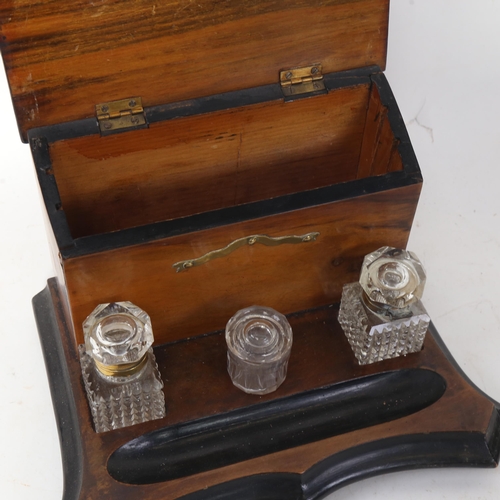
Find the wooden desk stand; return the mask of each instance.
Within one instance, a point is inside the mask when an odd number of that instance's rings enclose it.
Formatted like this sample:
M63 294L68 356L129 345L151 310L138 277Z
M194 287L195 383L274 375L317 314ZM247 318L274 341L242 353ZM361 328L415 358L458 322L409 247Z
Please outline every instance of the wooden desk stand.
M233 387L225 370L225 341L221 332L159 346L155 351L165 385L167 416L163 419L101 434L94 432L81 376L76 346L68 317L55 280L49 280L47 288L34 298L34 308L47 369L61 444L65 485L63 500L90 499L144 499L223 500L236 499L297 500L316 499L356 480L392 471L429 467L493 467L497 465L500 451L500 429L499 406L474 386L458 367L433 327L428 332L423 351L406 357L359 367L337 322L338 307L334 305L288 315L295 335L287 380L275 393L260 397L248 395Z

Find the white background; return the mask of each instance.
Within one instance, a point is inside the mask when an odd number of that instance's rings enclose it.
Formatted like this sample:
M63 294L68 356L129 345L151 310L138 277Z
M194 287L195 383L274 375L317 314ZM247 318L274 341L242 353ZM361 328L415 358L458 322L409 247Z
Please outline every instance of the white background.
M429 275L424 302L438 329L457 361L476 384L494 398L500 401L500 380L497 367L500 361L500 97L500 0L394 0L391 9L387 75L399 104L425 178L424 186L409 246L423 261ZM58 439L44 367L31 307L31 299L53 274L41 213L41 206L28 146L20 142L5 79L2 73L0 79L0 332L0 428L2 433L0 459L0 499L32 500L61 499L62 477ZM362 481L331 494L328 500L409 499L461 499L488 500L500 498L500 470L445 469L404 472Z

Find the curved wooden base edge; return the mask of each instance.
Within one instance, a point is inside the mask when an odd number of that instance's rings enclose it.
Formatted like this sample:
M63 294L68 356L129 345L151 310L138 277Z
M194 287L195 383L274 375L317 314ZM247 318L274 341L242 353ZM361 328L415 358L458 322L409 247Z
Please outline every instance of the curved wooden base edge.
M60 326L59 321L66 316L60 308L64 307L61 301L53 301L49 282L48 286L33 298L33 307L46 368L60 442L64 484L63 489L63 500L77 500L82 490L83 476L83 453L81 437L78 427L78 417L64 350L60 335Z
M495 458L491 453L490 446L499 441L498 428L499 418L497 411L492 417L492 426L497 427L497 433L492 442L488 443L483 435L479 434L455 432L403 436L375 441L367 444L355 447L327 458L302 474L264 474L247 477L215 486L206 490L184 496L179 500L232 500L236 497L240 500L318 500L344 486L360 480L391 472L423 468L454 467L475 467L494 468L498 462L498 454Z
M432 334L437 344L459 375L483 397L493 404L487 428L478 430L404 434L372 440L333 453L302 472L262 473L253 474L250 468L248 476L221 482L187 494L173 494L164 498L188 500L289 500L314 500L322 498L333 491L358 480L390 472L421 468L450 467L494 467L499 463L500 449L500 423L499 406L473 385L456 364L434 329ZM77 360L76 346L62 340L62 331L71 331L67 321L68 315L64 308L55 280L50 280L48 286L33 299L33 305L48 376L60 441L63 466L64 482L63 500L96 499L101 498L98 485L88 486L89 470L97 465L89 463L82 440L82 428L81 401L75 400L75 380L71 378L67 360L68 356ZM157 491L146 487L136 486L124 495L123 484L113 482L115 490L107 488L102 498L122 498L139 498L147 499L158 498ZM456 412L460 412L462 407L456 406ZM98 468L103 469L106 464L102 463Z

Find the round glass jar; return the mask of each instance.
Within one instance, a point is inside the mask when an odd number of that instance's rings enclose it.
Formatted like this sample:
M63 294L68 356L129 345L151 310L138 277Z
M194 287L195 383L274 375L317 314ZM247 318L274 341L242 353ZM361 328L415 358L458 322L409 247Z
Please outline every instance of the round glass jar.
M271 308L259 306L251 306L237 312L229 321L226 326L227 358L227 369L234 385L245 392L252 394L265 394L275 391L285 380L293 339L292 330L285 316Z

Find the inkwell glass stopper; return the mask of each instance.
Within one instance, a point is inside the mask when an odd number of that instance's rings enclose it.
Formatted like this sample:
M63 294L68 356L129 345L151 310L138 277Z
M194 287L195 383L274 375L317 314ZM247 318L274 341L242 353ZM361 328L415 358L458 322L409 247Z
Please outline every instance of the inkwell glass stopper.
M251 306L237 312L228 322L226 328L227 356L227 369L232 381L235 386L247 393L261 395L275 391L285 380L293 339L292 330L285 316L271 308L256 306Z
M359 283L344 284L339 315L339 321L357 359L360 364L367 364L416 352L421 351L430 320L421 301L426 279L426 275L422 264L415 254L406 250L389 247L383 247L365 256L362 266Z
M147 313L130 302L99 304L83 323L85 345L79 346L83 378L96 432L102 432L164 417L165 413L165 405L162 382L151 346L154 340L150 317Z

